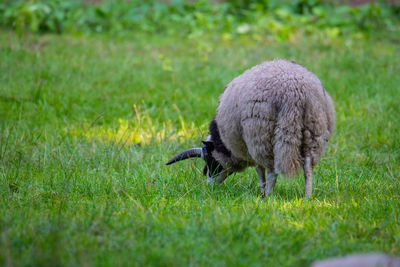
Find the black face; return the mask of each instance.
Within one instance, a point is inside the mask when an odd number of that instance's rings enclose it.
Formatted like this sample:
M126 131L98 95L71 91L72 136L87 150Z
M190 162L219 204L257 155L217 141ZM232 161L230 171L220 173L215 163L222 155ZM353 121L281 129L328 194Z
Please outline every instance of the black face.
M208 174L209 177L213 177L218 175L219 174L223 171L223 168L221 164L217 162L213 156L212 157L212 152L214 148L213 142L209 141L203 141L202 149L203 155L204 160L206 161L206 165L203 170L203 174L206 175Z

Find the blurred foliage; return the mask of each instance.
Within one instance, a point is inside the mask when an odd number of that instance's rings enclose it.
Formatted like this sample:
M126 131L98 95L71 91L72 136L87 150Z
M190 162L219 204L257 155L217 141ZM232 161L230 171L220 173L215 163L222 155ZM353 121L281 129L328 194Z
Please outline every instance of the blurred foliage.
M99 32L108 31L115 32L126 30L155 33L161 32L200 35L205 32L222 32L227 39L237 35L250 34L255 37L260 34L271 33L278 39L287 39L298 30L309 32L321 29L332 35L337 35L348 32L371 32L377 29L397 30L399 22L400 10L399 5L386 5L382 3L372 3L356 7L327 3L321 0L301 0L289 1L267 0L238 0L215 3L206 0L194 1L173 0L168 3L156 1L127 1L117 0L95 3L67 0L40 0L20 1L6 1L0 4L0 25L21 32L51 32L55 33L70 32Z

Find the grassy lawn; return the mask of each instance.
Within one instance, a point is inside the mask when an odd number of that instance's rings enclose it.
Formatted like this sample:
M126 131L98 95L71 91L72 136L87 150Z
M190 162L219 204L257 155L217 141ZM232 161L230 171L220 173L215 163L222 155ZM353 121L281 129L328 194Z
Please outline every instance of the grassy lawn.
M296 266L305 266L318 259L352 253L380 251L393 255L400 254L400 119L400 46L394 39L367 40L350 37L298 36L287 43L280 43L267 38L258 41L242 38L227 40L214 36L190 39L161 36L63 35L35 35L19 36L9 31L0 31L0 265L123 265ZM337 127L321 161L314 171L314 194L312 199L305 200L302 174L291 180L278 178L276 194L260 202L258 178L253 168L234 175L218 187L208 186L203 176L201 160L186 161L172 166L165 166L165 161L183 149L198 145L207 135L208 122L213 118L219 96L228 82L251 66L274 58L288 58L305 66L318 75L334 100L337 116Z

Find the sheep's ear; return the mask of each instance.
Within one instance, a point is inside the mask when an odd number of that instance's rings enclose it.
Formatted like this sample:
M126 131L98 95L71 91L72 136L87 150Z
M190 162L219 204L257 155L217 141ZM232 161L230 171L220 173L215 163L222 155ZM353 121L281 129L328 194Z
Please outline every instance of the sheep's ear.
M209 151L209 152L214 150L214 145L212 141L202 141L202 142L206 147L207 151Z

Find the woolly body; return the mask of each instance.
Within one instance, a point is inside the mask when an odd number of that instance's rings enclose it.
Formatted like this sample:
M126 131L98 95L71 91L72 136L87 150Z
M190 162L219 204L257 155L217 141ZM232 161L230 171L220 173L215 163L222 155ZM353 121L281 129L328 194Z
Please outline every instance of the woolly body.
M321 156L325 145L331 136L334 128L335 118L333 103L317 76L302 66L293 62L285 60L274 60L265 62L246 71L228 84L220 98L214 122L210 124L211 140L217 143L222 141L229 153L217 146L212 155L220 163L233 172L242 170L248 166L260 166L274 173L280 173L287 177L294 176L305 162L305 155L311 159L311 166L316 166Z

